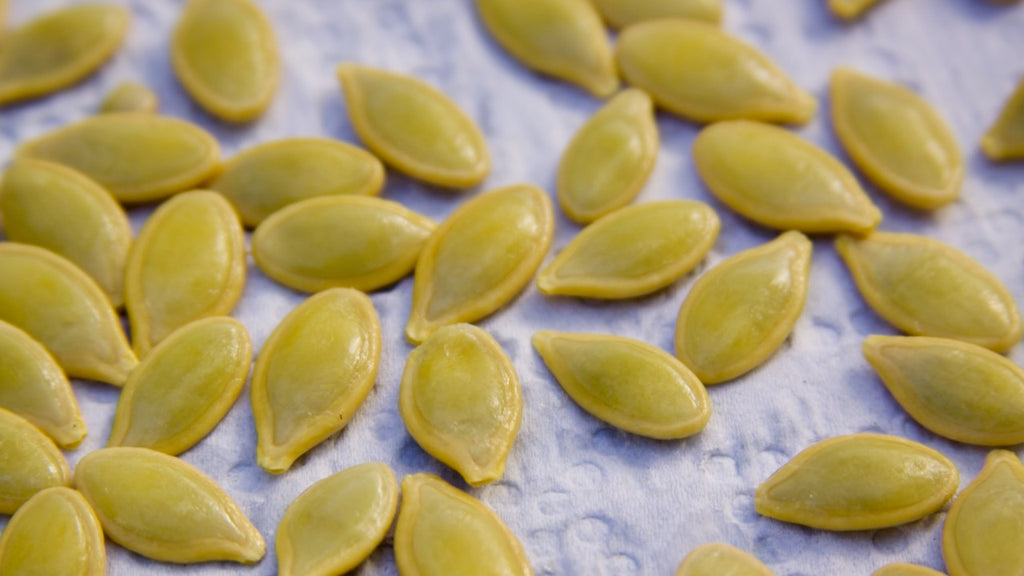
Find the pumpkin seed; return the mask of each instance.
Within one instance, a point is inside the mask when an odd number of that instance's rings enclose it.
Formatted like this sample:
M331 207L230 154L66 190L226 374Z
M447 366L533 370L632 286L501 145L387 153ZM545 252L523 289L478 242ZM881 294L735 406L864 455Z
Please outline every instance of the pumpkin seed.
M1020 545L1024 532L1020 519L1024 513L1024 468L1015 453L1005 450L995 450L989 454L979 475L963 491L951 507L945 521L942 540L944 561L950 576L1007 576L1021 573L1024 568L1024 549Z
M880 2L882 0L828 0L828 6L832 13L844 20L850 21L858 18L865 12Z
M627 204L639 193L653 169L657 155L659 142L652 101L646 93L637 89L627 89L613 98L578 131L564 152L559 167L557 188L558 198L564 212L576 222L589 223Z
M61 447L70 449L77 447L86 434L87 430L68 380L52 355L39 343L20 329L0 320L0 406L20 415L51 438Z
M810 233L852 232L865 233L875 228L881 220L881 214L846 167L829 153L794 134L781 128L749 121L719 122L702 130L693 144L693 154L698 172L706 185L717 198L743 216L760 224L781 230L794 229Z
M310 199L287 207L274 214L256 229L251 242L253 258L266 275L293 289L314 292L333 287L350 287L369 292L394 283L412 272L422 248L435 227L435 223L395 202L374 198L351 196L332 196Z
M191 96L207 111L224 120L239 122L251 120L260 115L269 106L277 89L280 65L278 51L272 27L258 6L249 0L190 0L183 9L172 39L172 63L178 78Z
M123 282L125 261L132 242L132 234L127 215L107 190L79 172L55 163L22 159L17 161L8 169L0 186L0 212L3 216L5 231L11 241L42 246L66 258L89 274L103 290L116 308L123 304Z
M97 450L86 455L77 463L73 482L95 511L107 536L122 547L154 560L177 563L214 561L257 562L265 555L265 544L263 538L230 497L215 482L193 466L175 457L144 448L130 447L116 447Z
M0 105L43 95L63 89L90 75L111 57L123 39L129 19L129 12L120 6L108 4L84 4L62 8L43 15L17 29L5 34L3 44L0 48Z
M493 313L514 298L529 282L550 247L554 226L553 209L546 193L531 185L522 184L505 187L476 196L455 210L430 237L417 262L410 317L406 330L406 337L414 343L420 343L435 330L445 325L479 320Z
M39 492L18 509L0 536L0 575L54 574L84 576L104 576L106 572L106 559L102 529L95 514L82 496L74 490L64 487L53 487Z
M423 344L411 352L407 359L400 389L399 410L408 431L423 449L460 473L468 484L476 487L502 478L506 459L519 429L523 404L522 394L515 368L498 343L484 330L468 324L457 324L439 329L428 337Z
M286 206L309 198L336 195L377 195L384 184L384 168L380 161L371 154L353 145L324 138L289 138L258 145L242 152L225 164L219 176L208 187L225 195L237 209L244 225L255 227L276 211Z
M669 285L688 272L706 255L717 238L720 222L714 210L701 202L686 200L672 200L646 203L623 208L600 219L580 232L537 277L537 284L541 291L550 295L566 295L608 299L631 298L651 293Z
M645 22L628 27L620 34L616 47L616 57L623 75L629 83L650 93L657 104L672 113L699 122L710 122L742 118L765 121L804 124L811 120L816 110L814 97L797 86L766 56L753 47L709 24L679 19L664 19Z
M405 476L401 485L403 501L395 529L394 549L397 566L401 574L424 576L462 574L492 574L529 576L533 574L520 543L496 514L477 500L453 487L434 475L420 473ZM467 555L466 550L476 551Z
M23 418L3 408L0 408L0 514L12 514L35 494L47 488L58 486L67 486L70 482L70 470L61 452L48 437Z
M806 297L812 243L803 235L792 231L783 234L771 242L737 254L722 262L703 276L694 284L682 305L678 316L675 337L676 356L705 384L715 384L736 378L766 361L789 335L802 311Z
M679 567L675 576L773 576L773 572L753 555L730 545L721 543L711 543L697 547L690 552Z
M690 370L669 354L644 342L615 336L590 334L573 334L542 330L533 335L533 345L566 393L585 410L605 422L632 433L658 439L683 438L695 434L704 428L711 414L710 402L704 386Z
M0 245L0 319L17 326L42 344L54 357L69 376L94 380L121 386L138 361L127 342L117 315L99 286L83 271L67 260L47 250L37 247L3 241Z
M943 573L923 566L905 563L893 563L882 567L874 572L871 576L945 576Z
M969 256L939 241L919 235L876 232L865 238L840 237L836 241L836 248L848 267L861 294L873 310L895 327L910 334L958 339L999 351L1007 350L1020 339L1022 331L1020 313L1009 291L996 277Z
M112 89L102 101L99 112L104 113L119 113L124 112L153 113L157 111L159 102L156 94L146 85L134 82L123 82Z
M682 18L698 20L713 24L718 24L722 21L722 0L593 0L594 4L603 17L605 21L615 28L623 28L644 21L668 18Z
M1012 94L1004 104L998 118L989 128L983 137L981 143L982 150L992 160L1003 160L1024 158L1024 80L1022 80Z
M328 576L347 573L364 561L383 540L393 521L398 505L398 486L393 473L386 464L371 462L348 468L314 484L303 492L286 510L277 529L276 548L280 576Z
M873 78L842 67L832 73L830 84L832 119L839 140L859 168L877 185L897 200L918 208L933 209L952 202L958 197L963 178L964 164L956 139L947 123L929 103L903 86Z
M940 453L924 445L894 436L859 433L827 439L805 449L758 487L755 496L755 508L759 514L784 521L821 529L842 531L879 529L911 522L937 511L954 495L959 483L959 474L954 464Z
M346 63L336 69L348 104L348 113L356 132L368 148L393 168L430 184L456 188L476 185L486 177L490 169L490 157L484 137L474 122L450 99L440 91L413 77Z
M121 203L147 202L161 199L171 194L191 188L212 176L219 166L219 145L213 137L198 127L177 119L146 113L98 114L21 145L17 153L20 158L46 160L66 165L81 172L109 190Z
M297 458L345 426L368 394L375 380L380 356L381 341L379 321L370 298L354 289L334 288L311 297L290 312L269 337L257 359L252 379L251 399L258 437L257 458L259 465L270 473L285 472Z
M540 73L578 85L594 95L602 98L612 95L620 86L611 49L600 16L592 4L586 0L477 0L476 5L482 21L495 40L522 64Z
M245 255L244 234L235 212L222 195L207 191L192 191L175 197L161 205L144 224L129 255L125 281L125 295L134 348L141 358L157 343L181 326L202 318L229 314L242 293L245 281Z

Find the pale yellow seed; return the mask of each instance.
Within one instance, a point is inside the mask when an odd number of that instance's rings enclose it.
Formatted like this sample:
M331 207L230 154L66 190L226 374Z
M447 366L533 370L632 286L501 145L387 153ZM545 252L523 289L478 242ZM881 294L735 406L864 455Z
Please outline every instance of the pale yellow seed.
M1024 158L1024 80L1021 80L1016 89L1005 102L997 119L989 128L983 137L981 143L982 150L990 159L1001 160L1020 159Z
M850 21L858 18L868 10L881 2L881 0L828 0L828 6L832 13L844 20Z
M0 536L0 576L43 575L105 576L106 572L106 557L102 529L96 516L86 500L77 491L64 487L53 487L39 492L18 509Z
M99 109L99 113L123 113L127 112L146 113L156 113L159 105L158 97L148 86L135 82L122 82L113 88L104 99Z
M47 488L70 485L71 474L63 455L53 442L24 418L0 407L0 514L12 514L35 494Z
M905 563L893 563L882 567L873 572L871 576L946 576L941 572L923 566Z
M773 572L759 560L751 554L730 545L721 543L712 543L700 546L694 549L686 556L674 575L677 576L773 576Z
M702 21L713 24L719 24L722 19L723 9L722 0L591 0L607 23L616 28L623 28L644 21L671 18L682 18Z

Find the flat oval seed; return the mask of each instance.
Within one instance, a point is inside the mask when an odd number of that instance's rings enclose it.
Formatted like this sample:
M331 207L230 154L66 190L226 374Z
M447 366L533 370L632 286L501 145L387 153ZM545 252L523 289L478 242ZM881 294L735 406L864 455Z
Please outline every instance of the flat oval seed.
M287 138L259 145L248 149L237 155L224 165L222 172L208 187L226 196L236 208L244 225L254 228L273 213L286 206L313 197L340 195L378 195L384 183L384 167L376 157L362 149L347 143L323 138Z
M502 478L507 456L519 430L523 401L518 378L511 361L494 338L480 328L465 323L438 329L408 356L400 387L399 410L409 433L424 450L459 472L468 484L476 487Z
M959 194L964 172L963 158L955 137L946 122L928 102L903 86L873 78L842 67L832 73L830 84L832 121L840 142L860 169L877 185L897 200L917 208L934 209L954 201Z
M553 209L546 193L532 185L513 185L476 196L455 210L432 235L417 262L410 317L405 334L411 342L420 343L439 327L460 322L473 322L491 314L513 299L529 282L550 247L554 226Z
M875 571L871 576L945 576L943 573L923 566L905 563L894 563L882 567Z
M198 127L181 120L147 113L100 114L57 130L21 145L17 152L18 157L52 161L76 169L108 189L121 203L133 203L153 201L193 187L210 178L219 166L219 145L213 137Z
M265 544L263 538L230 497L215 482L193 466L177 458L145 448L117 447L97 450L85 455L75 467L74 484L94 509L107 537L127 549L157 561L183 563L212 561L257 562L265 555Z
M351 289L334 288L311 297L291 311L268 338L256 362L251 385L251 399L258 437L257 460L260 466L272 473L283 473L303 454L345 426L373 387L380 356L381 340L379 320L371 302L363 293Z
M557 188L558 198L564 212L576 222L588 223L629 203L641 190L653 169L658 152L659 140L652 101L645 92L635 89L627 89L613 98L578 131L564 152L559 165Z
M1004 104L997 119L989 128L983 137L981 143L982 150L992 160L1004 160L1024 158L1024 80L1022 80L1012 94Z
M673 113L698 122L710 122L741 118L766 121L804 124L814 116L817 105L812 95L797 86L772 62L758 50L709 24L679 19L665 19L646 22L627 27L620 35L616 47L616 58L624 76L629 83L650 93L658 105Z
M850 21L858 18L865 12L880 2L882 0L828 0L828 6L832 13L844 20Z
M716 240L720 226L718 216L711 207L699 202L687 200L642 203L621 209L602 218L579 233L537 277L537 285L544 294L565 295L607 299L631 298L651 293L667 286L691 270L703 259Z
M84 4L63 8L46 14L5 35L0 52L0 106L13 102L42 95L62 89L75 83L91 74L110 58L123 39L129 19L129 12L120 6L105 4Z
M784 521L821 529L842 531L879 529L911 522L937 511L954 495L959 483L959 474L954 464L940 453L926 446L899 437L875 434L859 433L825 440L805 449L758 487L755 496L755 508L759 514Z
M720 543L713 543L700 546L694 549L686 556L674 576L773 576L773 572L754 556L744 551L729 545Z
M6 234L11 241L40 246L65 257L89 274L104 291L115 308L123 305L123 289L124 267L132 241L131 229L126 213L106 189L77 171L55 163L23 159L17 161L8 169L0 186L0 209Z
M602 15L605 21L615 28L624 28L640 22L668 18L681 18L698 20L713 24L721 23L723 9L721 0L593 0L594 4Z
M794 134L781 128L749 121L719 122L702 130L693 144L693 155L698 172L706 185L715 196L735 211L759 224L782 230L794 229L809 233L853 232L860 233L868 232L877 226L882 216L849 170L829 153Z
M280 59L272 27L258 6L249 0L190 0L184 7L173 35L171 52L173 66L178 78L189 93L205 110L222 119L239 122L251 120L260 115L271 103L278 84Z
M411 273L423 247L436 226L434 222L397 203L376 198L345 196L312 198L290 206L274 214L258 227L252 236L251 245L255 261L266 275L293 289L314 292L334 287L349 287L368 292L390 285Z
M691 436L704 428L711 414L711 406L704 386L690 370L669 354L644 342L615 336L542 331L534 334L533 345L566 393L587 412L612 425L632 433L658 439L673 439Z
M47 250L37 247L3 241L0 245L0 319L10 323L25 331L46 348L70 377L93 379L120 387L138 362L127 342L118 317L104 293L86 273L67 260Z
M397 566L401 574L411 576L441 576L483 574L507 576L531 576L533 572L520 543L496 514L477 500L451 486L436 476L422 473L405 476L401 485L403 501L395 529L394 549Z
M767 244L736 254L709 271L694 284L682 305L678 316L675 337L676 356L706 384L717 384L737 377L760 365L775 352L792 330L803 309L806 296L812 243L799 232L787 232Z
M1020 312L1009 291L996 277L969 256L941 242L919 235L876 232L865 238L839 237L834 244L848 267L861 294L873 310L895 327L910 334L951 338L977 344L998 351L1007 350L1020 340L1022 331Z
M104 576L106 572L106 559L102 529L96 516L86 500L77 491L64 487L53 487L39 492L18 509L0 536L0 576L41 574L85 576Z
M338 67L337 72L347 102L349 116L357 133L366 146L393 168L428 183L440 186L458 188L476 185L486 177L490 169L490 156L483 135L474 122L450 99L440 91L413 77L348 63Z
M177 330L153 349L130 375L118 401L108 445L145 447L172 455L183 453L204 438L225 416L241 392L252 361L252 350L248 332L242 323L230 317L214 317L192 323Z
M53 442L25 419L5 409L0 408L0 514L12 514L24 503L36 493L50 487L70 485L71 474L63 455Z
M124 112L153 113L157 111L159 103L157 95L146 85L134 82L123 82L111 90L104 99L99 109L99 113L120 113Z
M276 532L276 550L278 561L279 576L330 576L347 573L354 569L368 557L384 539L394 519L398 502L398 486L393 473L386 464L371 462L348 468L312 485L296 498L284 513Z
M161 205L144 224L129 255L126 271L125 286L126 306L131 324L133 347L141 358L153 346L179 327L202 318L229 314L240 297L245 283L245 256L244 233L236 213L222 195L208 191L194 191L179 195Z

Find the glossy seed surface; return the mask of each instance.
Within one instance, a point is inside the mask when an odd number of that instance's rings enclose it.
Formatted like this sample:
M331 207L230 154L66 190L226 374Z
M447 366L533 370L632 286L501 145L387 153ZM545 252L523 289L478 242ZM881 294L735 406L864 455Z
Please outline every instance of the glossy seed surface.
M141 358L157 343L181 326L202 318L229 314L240 297L245 283L245 251L244 234L236 213L224 197L210 191L192 191L175 197L161 205L144 224L131 250L126 270L125 295L134 348Z
M773 576L773 572L759 560L751 554L730 545L721 543L712 543L697 547L690 552L676 571L675 576Z
M490 169L490 154L482 133L473 120L460 109L457 104L440 91L412 76L346 63L338 67L337 74L344 92L350 120L363 143L392 168L428 183L445 187L461 188L476 185L486 177Z
M923 566L905 563L894 563L882 567L873 572L871 576L946 576L942 572Z
M705 428L711 414L711 405L704 386L691 371L671 355L644 342L616 336L591 334L574 334L542 330L533 335L533 345L566 393L585 410L600 419L626 431L656 439L672 439L690 436Z
M877 4L882 0L828 0L828 6L832 13L841 18L848 21L854 20L858 18L865 12Z
M264 273L280 283L297 290L314 292L334 287L349 287L369 292L392 284L411 273L428 238L436 227L435 223L395 202L374 198L347 196L332 196L306 200L289 206L272 215L257 228L252 237L251 246L254 259Z
M853 232L862 233L872 230L879 224L882 216L849 170L831 154L787 130L761 123L746 121L718 122L702 130L694 142L693 153L696 167L704 183L718 199L743 216L757 223L781 230L794 229L809 233Z
M257 460L260 466L272 473L283 473L303 454L345 426L373 387L379 362L381 345L380 324L372 303L366 295L353 289L334 288L311 297L291 311L268 338L256 362L251 385L251 399L258 437Z
M523 399L518 377L510 359L494 338L480 328L467 324L457 324L439 329L408 355L402 379L399 400L399 409L408 432L424 450L459 472L469 485L478 486L498 480L503 476L505 462L519 429L523 407Z
M641 190L653 169L658 154L659 140L652 101L646 93L637 89L627 89L614 97L581 127L563 153L558 170L557 191L559 202L564 212L576 222L589 223L629 203Z
M47 488L70 485L71 474L64 456L53 442L25 419L3 408L0 408L0 514L12 514L35 494Z
M982 150L990 159L997 160L1024 159L1024 80L1021 80L1017 87L1003 105L999 115L995 121L988 129L982 139L981 144Z
M144 113L156 113L159 105L158 97L152 89L143 84L135 82L122 82L113 88L106 96L100 106L99 113L123 113L127 112Z
M723 10L722 0L592 0L605 20L613 27L622 28L644 21L671 18L682 18L702 21L713 24L721 23Z
M513 299L530 281L550 247L554 227L553 208L546 192L533 186L524 184L505 187L476 196L455 210L430 237L417 262L410 317L406 330L407 339L415 343L422 342L430 333L443 326L460 322L473 322L491 314Z
M840 237L836 242L836 248L846 264L861 294L873 310L895 327L910 334L951 338L977 344L998 351L1005 351L1020 340L1022 330L1020 312L1011 294L1001 281L972 258L948 245L927 237L912 234L876 233L864 238Z
M670 200L644 203L623 208L600 219L583 230L537 276L537 285L544 294L607 299L633 298L654 292L671 284L695 267L705 256L716 240L720 226L719 218L712 208L704 203L688 200Z
M806 237L798 232L787 232L770 242L735 255L722 262L698 279L683 302L678 316L675 335L676 356L706 384L714 384L733 379L753 369L768 359L789 335L802 311L806 297L812 244Z
M106 572L106 559L102 529L96 516L86 500L77 491L64 487L53 487L39 492L18 509L0 536L0 576L43 575L104 576Z
M499 576L529 576L533 574L521 544L495 513L477 500L430 474L419 473L405 476L401 485L403 501L395 529L394 550L399 573L409 576L440 576L485 574Z
M398 502L398 486L393 473L386 464L371 462L354 466L336 473L312 485L296 498L284 513L276 533L276 548L279 576L331 576L347 573L363 562L383 541L394 520Z
M951 499L959 485L959 474L955 465L940 453L924 445L894 436L861 433L831 438L807 448L783 466L756 489L755 508L759 514L784 521L821 529L842 531L878 529L912 522L937 511Z

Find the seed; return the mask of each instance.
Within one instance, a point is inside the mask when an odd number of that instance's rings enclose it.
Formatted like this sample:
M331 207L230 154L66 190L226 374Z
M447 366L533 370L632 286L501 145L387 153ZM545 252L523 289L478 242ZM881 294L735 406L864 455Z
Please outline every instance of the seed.
M314 292L334 287L349 287L368 292L390 285L411 273L425 243L436 226L434 222L397 203L376 198L352 196L330 196L309 199L282 209L258 226L251 240L253 258L266 275L293 289Z
M758 487L755 496L755 508L760 515L820 529L842 531L879 529L911 522L937 511L954 495L959 483L959 474L954 464L940 453L926 446L899 437L876 434L861 433L831 438L805 449Z
M270 473L285 472L297 458L345 426L368 394L375 380L380 356L380 325L372 303L366 295L353 289L334 288L311 297L290 312L269 337L257 359L252 378L251 399L258 437L257 458L259 465Z
M872 576L945 576L943 573L923 566L905 563L893 563L882 567L873 573Z
M157 343L181 326L202 318L229 314L241 295L246 279L244 234L236 213L222 195L207 191L192 191L175 197L161 205L144 224L129 255L125 280L126 306L130 320L134 348L141 358Z
M679 567L674 576L773 576L773 572L754 556L738 548L722 543L711 543L697 547L690 552Z
M876 232L865 238L840 237L836 242L836 248L848 267L859 291L872 309L895 327L910 334L951 338L977 344L998 351L1007 350L1020 339L1022 330L1019 310L1010 293L1001 281L969 256L941 242L919 235Z
M51 574L55 575L102 576L106 575L106 559L102 529L95 514L82 496L74 490L64 487L53 487L39 492L18 509L0 536L0 574L9 575Z
M285 512L277 529L276 548L280 576L303 576L345 574L352 570L366 559L384 539L394 519L398 502L398 487L393 472L386 464L371 462L348 468L314 484L297 497Z
M1024 158L1024 80L1022 80L1013 93L1006 101L996 121L988 129L981 142L982 151L992 160L1004 160Z
M612 425L632 433L658 439L673 439L691 436L704 428L711 414L710 402L704 386L690 370L669 354L644 342L615 336L542 331L534 334L533 345L566 393L587 412Z
M107 536L122 547L157 561L184 563L214 561L257 562L264 556L265 546L263 538L234 502L215 482L193 466L177 458L145 448L116 447L97 450L85 455L75 467L74 484L93 508Z
M612 26L616 28L624 28L640 22L668 18L682 18L698 20L713 24L718 24L722 21L722 0L594 0L595 5L605 20Z
M58 486L68 486L72 477L64 456L51 440L24 418L0 407L0 514L12 514L35 494L47 488Z
M124 112L155 113L159 104L157 95L146 85L134 82L122 82L115 87L107 94L100 106L99 113L120 113Z
M758 366L770 357L791 332L802 311L806 297L812 243L803 235L792 231L783 234L771 242L737 254L722 262L703 276L694 284L682 305L678 316L675 337L676 356L705 384L717 384L737 377Z
M435 330L446 325L462 322L474 322L495 312L515 297L530 281L550 247L554 226L553 209L546 193L538 188L525 184L505 187L476 196L455 210L430 237L417 262L410 317L406 330L406 337L414 343L420 343Z
M649 202L623 208L602 218L579 233L538 276L537 285L544 294L610 299L631 298L651 293L669 285L691 270L703 259L717 238L720 222L714 210L704 203L687 200Z
M828 0L828 6L832 13L844 20L850 21L859 18L861 14L880 2L880 0Z
M829 153L794 134L781 128L749 121L732 121L717 123L701 131L694 143L693 154L698 172L706 185L715 196L735 211L759 224L782 230L794 229L809 233L853 232L865 233L875 228L881 220L881 214L846 167Z

